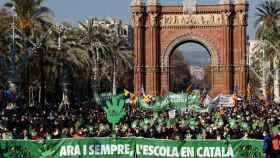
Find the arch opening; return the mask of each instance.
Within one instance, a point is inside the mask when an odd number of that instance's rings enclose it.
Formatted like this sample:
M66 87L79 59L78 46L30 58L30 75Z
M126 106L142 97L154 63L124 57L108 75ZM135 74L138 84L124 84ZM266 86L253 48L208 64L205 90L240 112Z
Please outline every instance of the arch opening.
M174 92L183 92L190 88L203 91L204 90L208 91L211 90L211 54L209 50L201 43L196 41L188 40L177 44L173 49L170 54L169 61L169 69L170 75L169 80L170 90Z

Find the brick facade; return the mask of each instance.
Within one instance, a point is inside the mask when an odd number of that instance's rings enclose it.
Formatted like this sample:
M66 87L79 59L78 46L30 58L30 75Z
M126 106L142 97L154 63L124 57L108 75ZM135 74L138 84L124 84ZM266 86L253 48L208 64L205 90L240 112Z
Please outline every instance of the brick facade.
M185 26L162 26L160 23L160 18L165 15L183 15L183 6L137 5L132 6L134 36L134 40L135 84L135 92L139 95L143 86L147 94L154 95L159 95L161 91L168 91L170 87L169 58L175 48L181 44L188 41L197 42L201 44L207 48L211 57L211 73L212 89L210 93L212 95L216 95L220 93L228 94L233 92L234 89L238 91L240 95L245 95L246 91L247 81L246 52L246 35L248 4L224 4L220 5L205 5L197 6L196 14L203 15L212 15L210 14L222 15L222 25L214 26L193 26L189 25Z

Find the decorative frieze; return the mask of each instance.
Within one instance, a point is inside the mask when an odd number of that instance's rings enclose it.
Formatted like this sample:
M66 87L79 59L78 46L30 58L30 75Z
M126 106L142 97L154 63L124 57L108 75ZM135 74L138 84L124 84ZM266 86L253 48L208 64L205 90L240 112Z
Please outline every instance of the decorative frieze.
M200 14L188 15L182 14L184 15L162 15L160 19L160 24L162 27L171 26L216 26L223 25L222 14Z

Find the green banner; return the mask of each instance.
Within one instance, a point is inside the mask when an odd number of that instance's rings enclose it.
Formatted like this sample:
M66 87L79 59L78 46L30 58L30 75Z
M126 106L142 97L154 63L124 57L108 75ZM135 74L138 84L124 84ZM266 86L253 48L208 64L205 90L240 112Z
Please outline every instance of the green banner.
M176 157L181 158L185 157L190 158L204 158L208 157L215 158L252 158L263 158L262 147L262 141L254 140L237 140L225 141L203 140L175 141L138 138L88 138L84 139L67 139L57 140L35 141L13 140L1 140L1 153L4 158L71 158L89 158L93 157L102 158L132 158L136 157L141 158L148 158L161 157L166 158L170 157L174 158Z
M176 94L176 93L169 92L167 96L163 97L155 97L155 99L156 99L154 103L149 104L144 101L144 97L139 97L138 100L139 106L144 109L149 110L160 112L172 109L176 109L176 110L180 111L188 109L192 109L197 112L209 112L210 108L208 105L206 108L203 108L199 106L200 102L200 96L199 92L195 91L194 92L190 94L184 93L180 93Z
M232 140L228 141L224 140L223 141L209 140L189 140L183 141L163 140L139 138L86 138L84 139L73 139L51 140L37 141L15 140L1 140L0 142L1 146L0 157L7 158L137 158L203 158L263 158L262 145L262 141L258 140Z

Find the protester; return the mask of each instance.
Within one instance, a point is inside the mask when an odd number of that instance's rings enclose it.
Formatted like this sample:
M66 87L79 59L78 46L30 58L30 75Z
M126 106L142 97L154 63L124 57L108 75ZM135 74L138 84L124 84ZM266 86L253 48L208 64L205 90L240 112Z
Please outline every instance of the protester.
M271 158L272 152L271 154L272 148L272 139L268 132L269 131L264 131L263 135L264 137L264 145L263 147L265 155L266 158Z
M128 104L125 109L126 114L122 120L117 124L115 131L116 136L121 137L128 137L132 136L153 138L182 140L189 139L255 139L262 139L264 130L273 128L279 125L280 119L280 105L273 103L266 107L262 101L253 98L249 103L238 100L236 107L218 108L210 112L198 112L191 109L187 109L180 111L176 110L175 117L170 118L168 111L156 112L139 108L132 109ZM108 137L113 136L112 125L108 123L105 113L102 107L88 103L82 103L77 105L73 104L67 109L58 107L60 105L50 104L44 107L35 106L31 107L23 105L10 109L2 108L0 111L0 131L2 139L32 139L36 140L45 139L54 139L74 137L74 138L93 137ZM279 135L273 137L273 140L279 139ZM276 150L275 153L280 152Z

